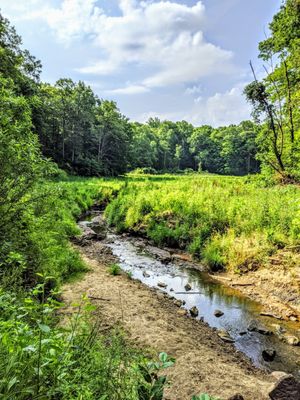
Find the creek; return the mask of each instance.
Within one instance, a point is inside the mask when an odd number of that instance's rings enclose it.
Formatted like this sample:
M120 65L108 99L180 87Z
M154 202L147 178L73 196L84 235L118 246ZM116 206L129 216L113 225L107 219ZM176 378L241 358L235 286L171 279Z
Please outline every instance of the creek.
M284 371L300 377L300 346L289 346L282 338L282 334L277 333L279 328L284 335L299 337L299 324L268 317L261 317L262 305L243 296L240 292L220 283L209 275L199 264L187 261L182 257L166 257L167 252L152 246L146 240L128 235L119 235L110 230L102 242L111 249L113 255L118 259L118 265L134 279L139 280L149 287L154 288L185 303L181 307L189 310L196 306L199 313L196 318L206 323L215 330L226 332L236 348L250 358L255 366L270 371ZM267 361L263 355L265 350L269 353L275 350L276 354L272 361ZM97 221L99 217L94 215L87 219L93 222L92 228L97 231ZM216 310L221 311L222 316L216 317ZM102 223L98 230L104 229Z

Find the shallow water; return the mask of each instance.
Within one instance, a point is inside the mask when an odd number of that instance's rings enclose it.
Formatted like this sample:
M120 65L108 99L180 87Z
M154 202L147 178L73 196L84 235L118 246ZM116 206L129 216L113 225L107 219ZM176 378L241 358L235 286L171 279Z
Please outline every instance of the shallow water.
M150 287L158 287L158 281L167 284L166 288L158 288L179 300L185 300L184 308L189 309L195 305L199 311L198 319L202 318L212 327L219 329L225 329L235 341L234 346L249 357L255 366L269 370L279 370L292 373L300 378L300 347L292 347L281 341L278 336L274 334L269 336L263 335L257 332L249 332L247 329L251 321L256 321L268 329L275 331L273 324L279 324L286 329L289 334L297 336L296 330L300 328L299 324L288 323L272 318L260 316L261 306L257 303L246 298L236 291L221 284L214 280L205 273L195 269L185 267L173 262L165 264L155 258L135 244L134 239L109 233L107 242L113 253L119 260L119 264L124 271L131 272L133 278L138 279ZM273 362L265 362L262 356L262 350L271 348L276 350L276 356ZM223 311L224 315L218 318L213 315L216 309ZM184 287L188 282L192 288L190 292L186 292ZM149 277L144 277L143 272L147 273Z

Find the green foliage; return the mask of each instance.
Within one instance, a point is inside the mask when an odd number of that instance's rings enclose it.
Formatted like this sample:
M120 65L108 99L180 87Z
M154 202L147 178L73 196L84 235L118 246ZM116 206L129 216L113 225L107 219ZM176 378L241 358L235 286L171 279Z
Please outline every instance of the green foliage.
M129 280L132 280L133 279L133 275L132 271L128 271L127 270L126 275Z
M158 362L149 362L139 365L138 368L143 378L138 390L138 400L163 400L164 389L167 383L167 376L162 374L158 375L161 371L174 365L175 359L171 358L165 353L160 353Z
M257 127L248 120L237 126L222 127L217 129L207 126L196 128L184 121L179 122L161 121L157 120L154 125L151 120L146 124L132 123L131 161L130 167L135 168L135 173L151 173L151 169L176 172L184 171L188 173L196 170L213 172L223 174L243 175L259 171L259 162L255 159L257 151L255 140L257 133Z
M258 182L242 178L194 175L161 176L158 182L156 176L148 176L139 181L135 181L123 188L107 207L105 213L109 223L117 227L118 231L129 231L147 236L157 244L177 247L187 250L197 258L202 260L213 270L229 268L235 271L245 271L254 269L279 249L293 245L299 245L300 238L298 221L300 192L296 186L263 187Z
M121 274L122 270L120 266L119 265L114 263L115 264L111 264L108 268L108 271L110 275L116 276Z
M55 324L57 313L62 306L50 297L45 298L46 283L37 286L25 297L16 296L12 293L0 291L0 306L1 310L0 325L0 357L3 367L0 374L0 397L7 400L48 399L84 399L137 400L142 398L138 395L143 392L145 400L161 399L157 394L163 392L166 379L154 375L162 369L172 365L166 355L160 355L160 361L156 363L151 363L127 345L121 332L111 332L109 337L102 336L98 331L98 326L90 324L90 314L94 309L84 298L82 303L74 306L75 310L71 320L62 327Z
M260 57L270 65L271 69L266 71L266 76L262 81L258 81L253 70L254 81L246 87L245 92L247 98L253 106L253 113L257 121L261 119L263 124L256 141L258 146L258 158L263 162L264 170L268 168L284 182L299 181L300 155L299 139L300 129L300 56L300 7L299 0L285 0L270 24L270 37L259 43Z

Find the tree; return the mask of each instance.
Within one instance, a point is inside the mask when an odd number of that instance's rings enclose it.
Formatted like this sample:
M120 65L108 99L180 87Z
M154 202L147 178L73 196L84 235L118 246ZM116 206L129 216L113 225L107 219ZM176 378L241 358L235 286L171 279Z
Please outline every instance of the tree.
M96 119L95 130L98 141L97 158L99 161L103 174L108 175L115 175L126 172L127 164L129 156L129 147L131 135L131 128L126 117L120 113L115 102L104 100L96 107L95 112Z
M270 66L264 68L267 74L265 79L261 82L257 80L252 66L254 81L246 87L245 92L247 99L253 104L253 114L257 121L262 117L263 127L258 139L260 154L259 156L263 163L279 174L283 180L289 181L300 178L299 168L300 164L300 147L299 140L300 118L300 20L300 0L286 0L270 24L271 36L259 44L260 56Z

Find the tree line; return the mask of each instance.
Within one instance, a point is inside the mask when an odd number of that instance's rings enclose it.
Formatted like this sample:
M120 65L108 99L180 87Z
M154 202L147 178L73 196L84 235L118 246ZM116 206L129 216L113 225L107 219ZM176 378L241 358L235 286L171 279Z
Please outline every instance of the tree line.
M40 149L43 157L51 160L70 173L87 176L118 175L136 168L145 168L152 171L176 172L188 169L223 174L242 175L259 172L261 168L277 174L287 180L298 179L300 162L299 127L300 123L299 110L300 96L299 92L300 72L299 50L300 34L299 0L287 0L270 25L271 36L259 44L260 57L271 66L266 72L266 79L258 81L253 68L254 81L245 88L245 95L253 106L254 122L245 121L237 125L215 128L208 126L195 127L185 121L173 122L150 118L147 123L130 122L120 111L115 102L101 99L82 81L74 82L70 79L60 79L53 85L40 82L41 63L27 51L22 49L22 41L7 19L0 17L0 72L2 96L11 96L11 100L22 102L27 111L17 115L22 126L25 113L28 120L27 127L36 138L35 147ZM12 139L11 135L5 139Z

